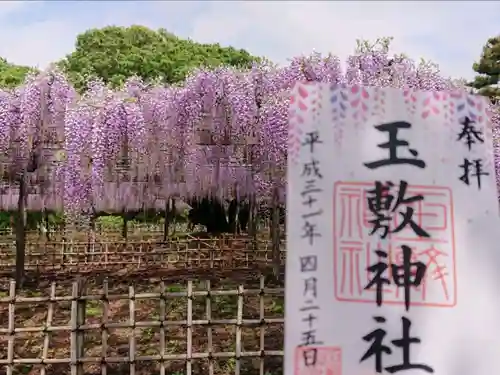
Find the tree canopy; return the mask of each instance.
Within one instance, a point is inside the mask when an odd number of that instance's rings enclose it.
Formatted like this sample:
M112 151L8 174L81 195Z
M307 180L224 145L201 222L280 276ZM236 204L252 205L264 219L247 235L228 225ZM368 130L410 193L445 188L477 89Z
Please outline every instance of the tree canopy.
M254 61L260 60L244 50L238 50L232 47L222 47L218 44L202 44L186 39L182 39L162 29L156 31L142 26L121 27L111 26L100 29L91 29L77 36L74 51L59 63L77 89L81 89L85 87L87 80L91 77L99 77L106 83L116 86L123 84L126 79L132 76L137 76L147 81L159 79L164 83L176 83L182 81L190 71L201 66L210 67L221 65L227 65L241 67L250 67Z
M223 47L218 44L203 44L187 39L182 39L163 29L153 30L143 26L134 26L128 27L109 26L99 29L90 29L77 36L74 51L57 63L67 75L74 87L80 90L84 90L90 78L99 78L114 87L122 85L126 79L135 76L141 77L144 81L159 80L164 83L177 83L183 81L187 74L197 67L212 67L223 65L245 68L250 67L252 63L261 60L242 49L236 49L232 47ZM12 64L0 56L0 87L12 88L22 84L27 73L37 70L30 67Z
M214 67L222 65L244 68L248 68L255 62L264 62L265 58L253 56L247 51L230 47L223 47L218 44L201 44L189 39L183 39L163 29L153 30L143 26L134 25L129 27L109 26L98 29L90 29L78 35L76 39L74 51L56 63L65 72L73 86L80 91L85 90L88 81L93 78L99 78L114 87L121 86L129 77L138 76L147 82L154 80L166 84L181 83L189 73L198 67ZM479 62L474 63L473 68L478 75L469 85L477 89L480 94L493 98L500 97L500 89L497 85L500 74L500 35L489 39L483 48ZM15 65L0 57L0 87L12 88L23 84L26 74L37 69L27 66ZM365 52L375 47L361 40L358 44L358 52ZM374 43L383 49L387 47L392 38L381 38Z
M500 99L500 88L498 85L500 77L500 36L489 38L483 49L479 62L474 63L473 66L474 71L478 74L470 85L478 90L479 94L498 100Z
M20 85L24 82L25 77L29 72L36 71L36 69L29 67L25 66L17 65L10 63L5 59L0 57L0 87L7 88L12 88L16 87Z

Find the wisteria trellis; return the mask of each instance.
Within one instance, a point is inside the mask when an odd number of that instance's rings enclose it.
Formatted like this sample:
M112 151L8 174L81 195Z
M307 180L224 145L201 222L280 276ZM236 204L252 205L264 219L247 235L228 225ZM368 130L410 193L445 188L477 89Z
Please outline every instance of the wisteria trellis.
M232 195L236 184L241 195L255 192L264 197L271 197L273 186L279 188L284 199L287 157L292 161L303 136L301 126L304 116L311 116L325 99L335 104L330 121L341 124L335 128L337 141L342 138L342 118L347 111L354 111L358 126L362 126L366 119L384 110L384 94L377 87L393 86L405 90L408 109L429 117L436 111L446 111L448 121L466 111L480 122L486 118L486 109L493 111L493 127L499 124L498 108L481 103L428 66L419 66L406 59L390 64L391 57L380 51L351 57L344 72L337 57L316 55L293 58L289 66L278 68L260 64L245 72L224 67L211 71L201 69L192 73L181 87L151 87L136 78L130 79L123 89L112 91L100 82L92 82L87 93L80 97L62 74L52 71L28 78L24 85L13 91L0 91L0 151L4 181L11 185L11 196L15 195L16 175L28 166L48 128L54 128L61 139L50 156L37 157L39 166L50 166L50 170L39 168L31 174L39 176L39 188L44 183L44 194L27 202L30 209L48 208L76 212L96 210L112 211L128 209L161 207L170 195L189 197L213 194L214 188L222 195ZM228 128L233 136L242 139L254 133L259 143L254 149L251 169L243 158L241 148L219 142ZM212 132L218 146L200 146L196 141L196 132L202 122ZM331 86L330 98L318 98L307 84L293 85L313 80ZM447 95L459 95L463 102L455 108L442 106ZM422 103L416 103L412 94L415 90L429 90L429 97ZM1 209L12 209L16 199L1 199ZM117 165L127 165L129 180L115 171ZM269 165L277 172L270 181L268 174ZM121 194L114 194L110 184L116 185Z

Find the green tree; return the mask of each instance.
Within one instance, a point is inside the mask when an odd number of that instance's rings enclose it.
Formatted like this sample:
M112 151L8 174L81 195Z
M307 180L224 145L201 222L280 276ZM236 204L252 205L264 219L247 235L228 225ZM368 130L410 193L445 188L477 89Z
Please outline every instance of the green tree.
M0 57L0 88L13 88L20 85L24 82L26 76L29 72L36 71L36 69L25 66L17 65L10 63L5 59Z
M166 83L175 83L183 80L192 69L202 66L214 67L222 64L234 66L248 67L258 59L244 50L238 50L231 47L222 47L218 44L202 44L189 40L179 38L163 29L157 31L141 26L122 27L111 26L100 29L91 29L77 36L75 50L59 63L67 73L70 79L78 89L84 88L89 78L97 76L113 86L120 86L127 78L135 75L147 80L160 79Z
M489 38L483 49L479 62L473 63L473 70L478 74L473 81L469 85L477 89L478 89L479 94L486 96L494 100L500 100L500 86L498 85L500 77L500 36Z

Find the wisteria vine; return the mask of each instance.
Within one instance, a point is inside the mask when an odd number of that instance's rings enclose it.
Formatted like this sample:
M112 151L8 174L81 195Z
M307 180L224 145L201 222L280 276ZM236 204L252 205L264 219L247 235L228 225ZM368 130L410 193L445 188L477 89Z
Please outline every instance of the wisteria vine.
M293 58L287 67L276 68L263 63L246 72L225 67L210 71L201 69L192 73L182 86L149 86L136 77L130 78L122 90L112 91L98 81L91 82L85 95L79 96L59 71L50 70L38 76L29 76L23 86L11 91L0 91L0 155L3 159L2 179L15 186L17 174L24 170L35 155L38 173L48 173L44 180L50 180L48 198L44 198L44 207L78 214L99 211L113 212L127 210L158 208L171 196L189 198L217 194L220 198L255 193L262 197L270 197L275 186L284 194L286 179L288 93L296 81L316 81L342 85L358 85L436 90L464 90L461 84L442 77L436 67L430 64L418 64L407 58L390 56L383 52L369 52L349 57L344 71L338 57L316 55ZM500 168L499 136L500 108L492 105L497 175ZM56 134L52 154L38 155L36 147L48 134ZM201 128L209 132L212 143L201 144L197 136ZM13 209L1 201L2 210ZM257 139L257 144L245 144L250 139Z

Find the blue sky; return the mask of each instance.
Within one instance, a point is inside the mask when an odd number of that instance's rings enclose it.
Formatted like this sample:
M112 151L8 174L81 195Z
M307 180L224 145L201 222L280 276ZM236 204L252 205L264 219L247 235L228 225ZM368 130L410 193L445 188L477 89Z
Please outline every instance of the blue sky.
M292 56L309 53L314 50L324 53L332 52L344 59L354 50L356 38L374 40L378 37L389 36L395 37L391 48L395 52L402 52L417 60L421 58L429 59L439 64L443 74L447 76L471 78L473 74L471 68L472 62L479 57L482 46L490 36L500 33L500 2L463 1L429 2L394 1L390 2L377 1L357 2L326 1L320 2L224 1L220 2L204 1L154 1L113 1L71 1L0 2L0 55L15 63L45 67L50 62L58 59L71 52L77 34L90 28L113 24L123 26L139 24L154 28L162 27L182 37L189 37L202 42L214 42L246 49L255 54L266 56L279 63L283 63Z

